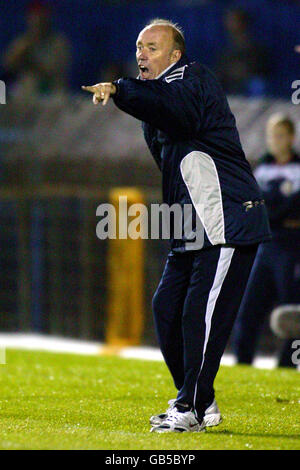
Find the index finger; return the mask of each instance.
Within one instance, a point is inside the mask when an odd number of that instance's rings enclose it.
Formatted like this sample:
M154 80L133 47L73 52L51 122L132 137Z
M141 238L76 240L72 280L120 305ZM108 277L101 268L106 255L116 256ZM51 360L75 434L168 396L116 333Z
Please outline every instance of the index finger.
M104 107L107 103L110 97L110 91L111 90L107 89L105 91L103 100L102 104Z
M81 86L81 88L85 91L92 92L90 93L95 93L97 91L97 87L95 86Z

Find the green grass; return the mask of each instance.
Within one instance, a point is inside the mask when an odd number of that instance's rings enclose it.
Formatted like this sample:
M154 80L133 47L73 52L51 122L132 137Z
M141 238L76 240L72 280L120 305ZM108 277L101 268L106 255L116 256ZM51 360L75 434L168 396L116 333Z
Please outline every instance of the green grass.
M61 354L7 350L7 364L0 366L1 395L0 400L0 449L177 449L300 449L300 375L294 370L259 370L248 367L221 367L216 383L217 399L225 421L220 426L210 429L205 433L177 434L157 434L149 433L148 419L151 414L165 410L168 399L174 397L175 391L165 365L161 363L122 359L114 357L90 357Z

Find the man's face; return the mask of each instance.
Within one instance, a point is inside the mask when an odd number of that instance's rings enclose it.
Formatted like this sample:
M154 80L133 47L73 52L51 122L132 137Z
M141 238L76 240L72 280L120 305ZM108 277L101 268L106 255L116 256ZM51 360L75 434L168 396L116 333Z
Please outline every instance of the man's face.
M181 52L177 50L173 51L173 37L172 28L158 25L145 28L139 35L136 43L137 47L136 56L141 78L144 79L154 79L169 66L173 63L177 62L181 56Z
M276 155L280 156L281 155L287 152L290 152L293 146L294 136L285 125L281 124L276 124L269 127L266 134L267 140L267 144L269 149L272 154L276 159Z

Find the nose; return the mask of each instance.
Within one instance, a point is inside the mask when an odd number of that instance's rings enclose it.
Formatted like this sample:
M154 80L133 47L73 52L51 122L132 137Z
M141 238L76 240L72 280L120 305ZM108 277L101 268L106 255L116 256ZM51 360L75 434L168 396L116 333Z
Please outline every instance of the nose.
M137 59L142 60L146 60L147 58L147 56L144 49L139 49L141 50L138 50L136 55L137 57Z

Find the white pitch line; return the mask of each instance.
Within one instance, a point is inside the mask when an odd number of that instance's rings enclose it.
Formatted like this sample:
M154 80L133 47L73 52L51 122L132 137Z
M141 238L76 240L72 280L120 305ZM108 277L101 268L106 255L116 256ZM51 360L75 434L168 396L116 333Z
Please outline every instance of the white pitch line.
M27 350L43 351L61 353L70 353L84 355L100 355L106 351L105 346L103 343L67 338L44 335L20 333L11 333L4 334L0 334L0 350L5 348ZM163 361L163 357L159 349L154 347L140 346L128 347L120 348L116 354L123 358L129 358L145 360L159 361ZM259 356L254 360L254 367L262 369L273 369L276 365L277 361L275 357ZM222 356L221 365L231 366L235 364L235 359L233 355L227 353Z
M45 335L41 335L20 333L9 333L5 334L0 334L0 347L14 349L37 350L51 352L71 353L89 355L94 355L99 353L100 343L97 343L72 339L60 337L54 337Z

